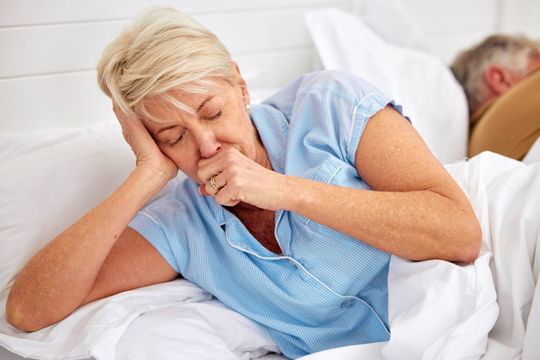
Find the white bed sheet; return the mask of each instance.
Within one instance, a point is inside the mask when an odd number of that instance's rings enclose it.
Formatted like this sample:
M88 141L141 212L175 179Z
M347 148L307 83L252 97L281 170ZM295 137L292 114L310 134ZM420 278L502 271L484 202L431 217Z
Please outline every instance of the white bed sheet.
M540 162L540 137L538 137L534 144L531 147L526 155L523 159L522 161L526 164L531 164L535 162Z
M203 291L184 280L175 281L127 292L86 305L71 316L53 327L53 331L42 331L31 334L19 333L0 320L0 343L18 353L45 359L82 358L90 354L97 360L150 359L248 359L257 358L277 349L264 329L220 304ZM440 358L455 358L457 346L467 356L477 358L484 352L488 333L498 314L488 261L488 253L471 266L459 266L443 261L409 262L396 257L392 257L389 280L389 316L392 328L392 337L389 343L362 345L355 348L355 355L378 354L377 358L406 359L433 358L434 353ZM95 325L101 327L99 332L80 330L81 318L92 317ZM118 318L111 318L111 306L116 306Z
M540 286L538 279L540 268L540 191L540 161L529 165L489 152L485 152L471 159L447 166L447 168L469 196L482 226L484 250L495 254L491 265L497 290L500 315L489 336L486 351L481 359L498 360L516 359L531 360L537 359L540 352L540 343L537 338L540 333ZM333 359L350 360L363 358L370 359L382 359L405 358L395 353L396 357L389 356L385 351L392 346L392 341L379 347L355 346L330 350L308 356L304 360L329 360ZM425 353L417 359L447 359L479 358L476 356L467 356L461 352L459 343L453 351L432 354ZM473 336L477 331L474 321L471 327L464 327Z
M15 360L32 359L30 358L26 358L11 352L4 348L0 346L0 360ZM286 360L284 357L278 354L268 354L259 358L258 360ZM80 359L83 360L96 360L96 359L92 357L88 357L90 358Z

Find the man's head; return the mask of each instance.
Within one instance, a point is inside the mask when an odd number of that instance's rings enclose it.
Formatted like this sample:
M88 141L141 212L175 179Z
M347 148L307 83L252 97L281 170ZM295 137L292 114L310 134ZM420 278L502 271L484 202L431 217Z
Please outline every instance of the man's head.
M451 64L451 68L456 78L464 89L468 101L470 114L474 113L480 106L504 93L534 70L540 67L540 42L533 41L523 36L497 35L492 35L473 47L460 53Z

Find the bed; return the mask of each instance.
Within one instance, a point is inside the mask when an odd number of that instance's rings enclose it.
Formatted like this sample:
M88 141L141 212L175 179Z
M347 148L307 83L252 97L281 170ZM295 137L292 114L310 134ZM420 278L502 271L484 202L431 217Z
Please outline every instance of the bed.
M496 30L511 30L515 23L509 15L499 16L505 1L485 0L475 2L411 0L402 1L284 0L256 3L249 1L167 1L159 2L182 9L216 32L230 49L249 85L253 101L258 102L302 73L324 69L347 71L364 77L397 100L436 156L440 159L469 196L483 228L483 252L473 265L460 265L437 260L415 263L392 257L389 278L389 316L393 334L389 342L337 348L309 355L304 360L377 358L386 359L483 359L535 358L540 351L534 337L540 330L540 288L536 279L540 269L539 230L540 208L540 141L522 163L486 152L472 159L466 159L467 111L464 95L445 65L459 49ZM134 158L123 138L107 98L98 91L94 68L102 49L134 14L154 1L74 2L28 0L1 5L7 10L0 12L0 43L5 52L0 61L0 96L4 116L0 126L0 302L3 308L13 278L26 261L48 241L113 191L134 167ZM57 324L32 334L19 332L0 318L0 360L33 359L284 359L266 331L257 324L232 311L197 286L181 279L126 292L88 304ZM161 193L183 179L181 173Z

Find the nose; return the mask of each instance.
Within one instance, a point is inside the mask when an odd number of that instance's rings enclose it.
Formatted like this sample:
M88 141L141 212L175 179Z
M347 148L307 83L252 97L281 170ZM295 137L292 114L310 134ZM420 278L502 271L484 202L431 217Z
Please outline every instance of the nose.
M200 155L203 158L209 158L213 156L218 152L222 145L217 139L216 136L212 130L208 128L203 126L201 128L197 137L197 141L199 149Z

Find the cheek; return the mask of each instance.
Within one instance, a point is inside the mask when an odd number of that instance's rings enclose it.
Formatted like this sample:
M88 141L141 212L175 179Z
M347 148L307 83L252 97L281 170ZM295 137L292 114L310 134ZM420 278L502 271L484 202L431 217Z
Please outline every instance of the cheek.
M177 148L173 147L166 151L163 151L176 165L179 169L192 179L196 180L196 176L198 169L198 163L199 159L195 152L194 152L192 148L182 147Z

